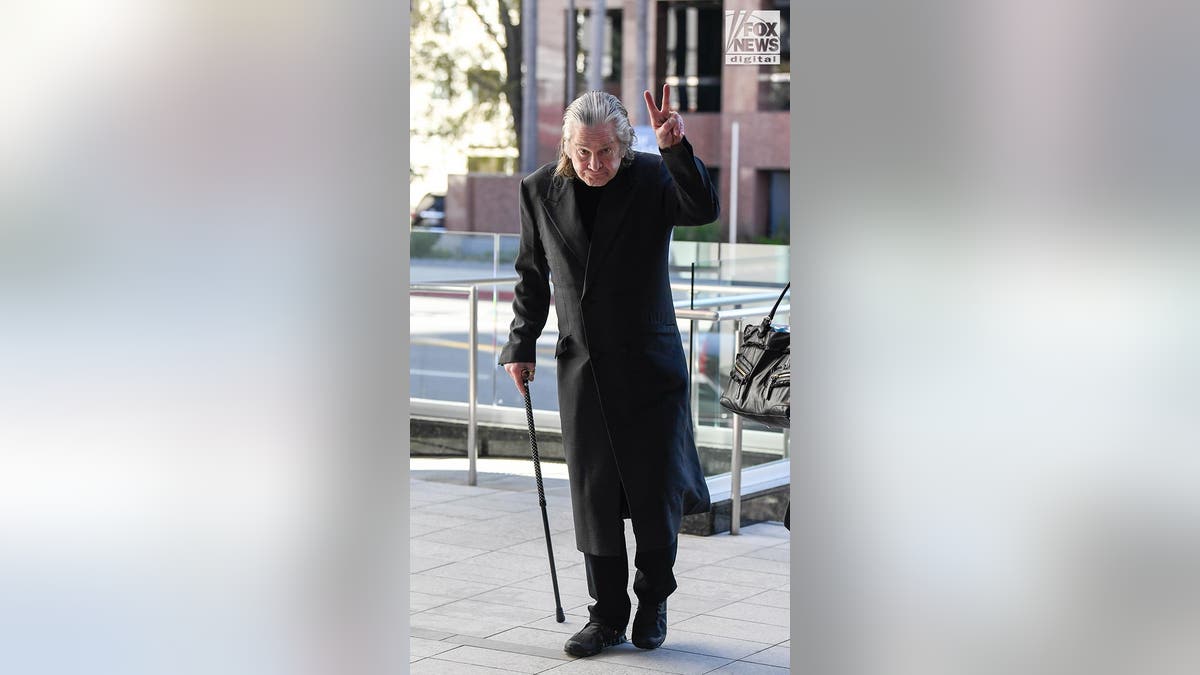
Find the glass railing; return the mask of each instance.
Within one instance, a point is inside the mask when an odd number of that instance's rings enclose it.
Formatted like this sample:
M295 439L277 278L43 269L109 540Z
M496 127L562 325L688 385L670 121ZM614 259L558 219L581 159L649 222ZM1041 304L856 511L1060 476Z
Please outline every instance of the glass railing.
M762 307L764 316L790 274L787 246L675 242L670 249L671 280L677 307L724 311L746 307ZM410 397L416 402L466 404L468 395L468 301L465 293L418 290L411 297ZM513 265L519 240L518 235L416 232L412 234L410 280L418 289L422 283L514 277ZM728 379L734 351L734 321L680 320L679 326L693 375L693 405L699 444L711 447L730 447L731 414L719 406L719 396ZM495 364L507 337L511 311L513 281L478 287L478 361L476 405L491 407L490 414L503 416L505 410L523 415L523 400L503 370ZM534 403L536 410L558 412L557 381L553 354L558 332L553 309L538 344L538 378ZM780 432L745 421L747 465L786 457L786 440ZM783 310L775 316L776 323L788 323L789 315Z

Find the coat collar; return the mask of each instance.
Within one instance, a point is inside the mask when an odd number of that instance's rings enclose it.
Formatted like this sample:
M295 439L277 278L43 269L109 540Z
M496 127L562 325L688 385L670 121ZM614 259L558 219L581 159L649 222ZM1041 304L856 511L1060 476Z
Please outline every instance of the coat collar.
M544 206L551 224L578 265L586 265L590 243L587 234L579 221L576 202L570 179L557 176L552 179L548 192L543 199Z
M585 267L585 292L589 280L595 276L624 226L626 220L625 216L633 197L633 165L621 167L607 187L600 201L590 240L578 217L578 209L571 180L561 177L554 177L543 201L550 222L578 264Z
M605 190L600 202L594 225L593 236L588 256L583 294L587 291L589 285L603 267L604 262L629 219L625 218L633 197L634 183L632 176L634 165L621 168Z

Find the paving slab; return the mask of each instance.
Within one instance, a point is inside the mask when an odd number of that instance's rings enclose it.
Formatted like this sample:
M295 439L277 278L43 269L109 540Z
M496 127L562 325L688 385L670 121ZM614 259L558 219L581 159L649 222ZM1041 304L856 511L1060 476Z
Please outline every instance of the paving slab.
M495 635L492 639L505 642L519 644L534 648L557 651L564 654L563 647L570 634L563 632L525 626L520 626Z
M786 577L790 575L790 562L763 559L754 556L761 551L754 551L743 555L715 562L713 567L719 567L781 575ZM769 551L775 549L764 549Z
M426 573L411 573L409 577L410 591L425 593L432 595L447 596L457 599L462 599L492 590L495 586L491 584L472 581L465 581L430 575Z
M449 564L449 561L442 559L417 556L410 556L409 563L409 567L410 573L425 572L437 567Z
M759 558L765 560L772 560L786 563L790 561L790 546L786 547L780 546L774 546L751 551L745 554L746 557Z
M486 549L437 542L420 538L410 539L410 555L417 556L442 559L451 562L466 560L490 552Z
M668 598L668 612L671 619L676 618L676 612L690 615L707 613L732 602L728 600L701 595L694 595L677 591Z
M790 609L773 607L745 602L736 602L721 607L708 612L709 615L785 627L790 626Z
M669 621L667 640L661 648L729 659L741 659L753 654L758 653L771 646L765 643L722 636L716 636L688 631L677 628Z
M546 616L553 616L554 612L553 608L543 609L533 609L480 601L473 599L465 599L446 604L423 612L423 614L436 614L462 617L468 619L491 619L507 621L512 625L523 625L529 622L538 620Z
M791 671L787 668L783 668L743 661L737 661L711 672L717 675L785 675Z
M410 662L422 658L432 656L456 648L458 645L437 640L432 640L416 637L410 637Z
M761 593L746 598L743 602L781 608L790 608L790 594L786 592L778 590L768 590Z
M730 659L667 649L643 650L627 643L606 649L599 655L591 657L585 660L605 665L619 665L635 667L662 673L674 673L682 675L698 675L709 672L731 662Z
M679 629L703 634L776 644L790 637L789 627L783 626L776 626L760 623L709 615L699 615L682 621L677 625Z
M411 612L417 612L422 611L443 605L456 601L458 598L447 596L415 592L410 592L409 601L409 607Z
M461 546L485 548L487 550L497 550L524 541L535 541L544 542L544 535L540 532L533 534L525 534L515 538L510 533L500 533L469 531L458 527L417 534L415 531L412 535L430 541Z
M537 571L532 569L517 569L483 566L468 562L446 564L427 570L424 574L470 582L489 583L499 586L506 585L527 579L537 575Z
M543 550L542 556L532 556L504 551L492 551L474 557L464 562L473 565L488 566L525 571L530 570L536 573L544 572L549 573L549 563ZM556 559L556 570L561 573L580 563L572 561L560 561Z
M489 460L480 460L479 487L466 486L462 471L413 470L410 533L411 672L443 675L503 673L571 673L617 675L786 672L789 659L790 534L777 523L762 523L742 528L742 535L682 536L675 570L679 588L669 601L667 642L657 650L641 650L628 643L611 648L594 657L578 660L562 652L563 642L587 623L588 594L582 555L576 550L567 483L559 478L550 489L552 540L566 622L557 623L536 487L530 476L489 474ZM635 539L627 521L626 538L632 582ZM436 461L420 460L422 467L434 466Z
M441 641L452 637L456 634L442 631L433 630L416 627L410 627L410 636L430 640Z
M694 569L675 576L693 579L697 579L759 588L763 590L779 587L789 582L789 577L785 575L754 571L737 568L713 565Z
M507 671L532 674L541 672L562 664L566 659L555 659L473 646L463 645L438 655L439 659L465 664L497 668Z
M418 537L467 524L468 521L438 514L418 514L410 515L409 528L409 537Z
M721 600L725 604L745 599L751 596L761 593L764 589L760 587L748 586L725 582L720 579L715 580L699 579L679 573L676 577L678 586L677 593L710 598L714 600Z
M588 590L583 564L579 564L561 572L557 575L560 594L578 597L590 597ZM553 589L551 575L547 570L545 573L510 584L508 584L516 588L539 590Z
M563 651L561 643L552 647L546 647L539 645L531 645L520 642L509 641L495 635L489 638L477 638L456 635L445 638L445 641L477 647L483 649L495 650L541 657L559 661L574 659Z
M577 632L585 626L588 620L588 616L586 612L579 612L565 611L564 616L566 620L564 623L558 623L553 616L524 624L525 627L549 631L559 633L564 635L564 639Z
M657 669L639 667L608 661L597 661L593 658L578 659L545 672L554 675L648 675L665 672Z
M511 621L500 619L478 618L465 617L438 613L437 608L415 613L410 616L410 625L415 628L431 631L448 633L452 635L466 635L476 637L489 637L506 630L512 625Z
M410 675L511 675L512 671L496 668L462 663L441 659L437 657L430 657L410 663Z
M742 658L742 660L749 662L785 668L790 668L790 647L777 646L773 646L751 655Z
M556 532L552 530L551 543L555 558L556 564L563 562L582 562L582 554L576 549L573 527ZM546 560L546 548L544 536L540 539L532 539L511 545L498 550L505 552L536 557Z
M506 586L474 596L476 600L518 607L523 607L533 609L544 609L548 611L554 611L555 603L553 589L535 590ZM585 596L563 595L560 588L560 599L563 607L567 609L586 605L592 603L591 599Z

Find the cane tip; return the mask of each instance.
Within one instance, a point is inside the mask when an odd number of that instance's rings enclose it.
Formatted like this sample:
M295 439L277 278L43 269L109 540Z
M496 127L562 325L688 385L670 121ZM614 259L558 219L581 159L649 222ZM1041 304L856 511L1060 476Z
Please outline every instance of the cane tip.
M560 608L556 608L556 619L558 623L565 623L565 616L563 610Z

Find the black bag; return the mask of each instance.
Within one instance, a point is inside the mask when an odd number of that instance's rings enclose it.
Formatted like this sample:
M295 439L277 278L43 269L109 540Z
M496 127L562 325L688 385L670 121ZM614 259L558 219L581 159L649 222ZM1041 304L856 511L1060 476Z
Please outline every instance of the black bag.
M771 323L777 308L790 287L790 282L783 290L769 314L760 323L747 325L743 329L742 341L731 371L729 385L720 398L720 404L732 412L775 428L788 428L790 423L790 332L788 326L776 326Z

